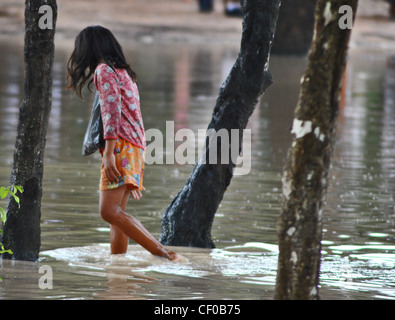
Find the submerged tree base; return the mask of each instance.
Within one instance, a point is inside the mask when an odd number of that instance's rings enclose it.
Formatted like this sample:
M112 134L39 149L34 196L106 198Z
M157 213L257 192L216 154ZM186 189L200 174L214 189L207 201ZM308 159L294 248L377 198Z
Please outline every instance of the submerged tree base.
M19 203L11 198L7 210L7 219L4 229L3 242L5 246L13 251L13 255L4 254L2 258L33 261L38 260L41 241L41 231L40 226L41 210L42 182L44 166L43 162L46 139L46 135L52 103L52 71L54 55L54 43L55 25L57 14L57 5L55 0L30 0L25 3L25 45L24 52L25 66L24 95L20 110L15 147L13 169L11 176L11 185L21 185L24 190ZM42 15L41 9L44 5L52 7L52 28L46 28L39 22Z
M284 171L283 182L283 202L282 211L279 222L279 259L275 299L318 299L318 292L322 231L323 209L325 201L338 112L340 92L345 66L349 39L351 30L347 28L343 29L339 27L339 21L342 16L339 12L340 5L348 4L356 12L357 0L342 1L338 0L319 0L317 4L315 30L315 35L308 57L307 67L301 81L301 89L292 129L293 139Z
M226 129L229 133L233 129L239 129L239 153L241 149L242 134L255 107L258 99L272 82L271 76L268 68L271 46L273 41L280 4L280 0L251 0L245 2L244 10L243 31L239 56L223 86L220 91L208 129L213 129L217 132L222 129ZM162 215L162 230L160 241L164 244L168 245L210 248L215 247L211 237L211 229L215 214L232 179L235 166L231 159L221 159L220 151L217 151L218 164L209 164L209 161L202 161L198 162L186 184ZM211 149L208 137L204 156L209 156ZM217 150L221 149L219 140L218 146Z

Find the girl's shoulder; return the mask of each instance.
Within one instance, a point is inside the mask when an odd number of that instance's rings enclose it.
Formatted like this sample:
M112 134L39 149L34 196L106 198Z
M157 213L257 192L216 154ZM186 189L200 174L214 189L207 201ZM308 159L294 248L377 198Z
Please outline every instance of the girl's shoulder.
M114 70L111 67L104 63L100 63L96 68L95 70L94 77L94 83L97 90L101 85L103 85L108 86L109 84L114 83L118 83L118 77Z
M117 83L122 83L122 84L131 82L134 83L132 79L129 75L126 69L115 68L110 66L105 63L101 63L96 67L95 72L95 78L98 77L104 80L109 81L114 81Z
M111 73L115 73L115 69L114 68L110 66L105 63L99 63L96 68L95 71L95 73L100 74L103 72L113 74Z

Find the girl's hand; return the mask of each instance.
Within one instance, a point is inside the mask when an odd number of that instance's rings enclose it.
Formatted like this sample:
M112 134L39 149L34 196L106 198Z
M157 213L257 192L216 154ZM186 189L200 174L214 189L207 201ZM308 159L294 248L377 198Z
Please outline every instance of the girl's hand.
M131 194L134 199L136 200L140 200L142 198L142 194L140 190L134 189L135 190L131 190ZM143 185L142 190L145 190L144 186Z
M108 179L111 183L118 183L121 175L116 167L115 156L113 153L107 154L107 152L104 156L104 170L106 175Z
M112 183L118 183L121 176L121 175L116 166L114 151L116 143L116 139L107 139L109 140L105 140L104 162L104 170L108 180Z

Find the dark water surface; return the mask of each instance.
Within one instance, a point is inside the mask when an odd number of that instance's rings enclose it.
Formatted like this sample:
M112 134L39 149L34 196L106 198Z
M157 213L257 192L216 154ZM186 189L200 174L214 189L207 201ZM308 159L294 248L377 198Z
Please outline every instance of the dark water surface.
M272 56L271 67L275 82L259 104L248 125L251 130L251 169L248 175L235 176L218 210L212 231L217 249L212 250L177 248L190 261L176 264L152 256L132 242L126 255L112 257L109 253L109 227L98 215L98 184L100 159L98 155L85 158L81 156L81 145L90 110L90 100L84 102L65 90L66 64L69 52L58 50L54 70L54 96L46 149L42 222L42 251L39 263L1 261L0 299L272 299L277 267L277 246L276 225L282 197L281 177L284 161L290 142L289 130L299 90L299 82L306 61L302 58ZM348 64L345 100L339 119L337 142L331 174L331 182L325 214L321 276L321 297L325 299L395 299L395 124L394 93L385 89L384 83L395 77L395 71L387 68L386 56L353 54ZM220 46L213 44L200 46L177 44L158 47L154 44L144 44L127 52L138 74L143 115L146 129L156 128L166 133L166 121L174 121L176 130L188 128L195 132L207 128L219 89L238 53L238 48ZM1 128L0 185L5 186L9 184L17 121L23 81L23 57L21 47L0 43L0 124ZM192 165L166 164L147 165L144 184L147 190L142 201L130 201L128 212L139 219L155 236L159 237L161 214L184 184L192 169ZM54 282L51 289L41 289L39 284L43 266L50 266Z

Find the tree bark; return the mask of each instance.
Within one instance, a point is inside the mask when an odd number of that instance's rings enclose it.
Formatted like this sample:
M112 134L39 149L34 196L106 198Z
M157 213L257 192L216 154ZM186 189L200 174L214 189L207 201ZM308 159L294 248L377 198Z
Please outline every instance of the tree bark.
M54 55L54 43L55 25L57 14L57 7L56 0L25 0L25 39L24 56L25 64L24 95L21 103L15 148L13 168L11 176L11 185L23 185L24 191L20 196L20 207L11 197L7 210L7 220L4 226L3 245L13 251L12 255L4 254L2 258L33 261L38 259L41 241L40 236L41 201L42 195L42 182L44 166L43 161L47 130L52 101L52 71ZM52 21L42 19L46 13L48 19L52 18ZM49 6L50 11L41 11Z
M226 130L230 139L232 129L239 129L238 151L240 152L243 132L259 98L272 82L271 76L268 68L271 46L274 36L276 23L280 4L280 0L250 0L245 2L244 7L243 31L239 56L220 91L208 130L212 129L218 132L222 129ZM185 185L166 210L162 217L162 227L160 241L164 244L169 245L213 248L214 244L211 237L211 229L215 214L227 188L232 178L235 165L230 156L226 159L222 158L220 152L221 148L219 140L217 151L218 164L209 163L209 155L211 150L212 142L207 136L206 143L206 151L195 166L191 175ZM230 144L227 148L234 144L230 140Z
M308 57L307 68L302 78L300 96L295 112L295 116L292 129L293 137L292 146L289 151L283 177L283 204L279 222L279 251L278 269L275 295L275 299L319 299L318 292L323 211L329 179L328 178L334 142L336 123L339 107L339 98L351 30L347 28L343 29L339 27L339 20L345 15L339 13L340 6L345 5L352 9L351 21L353 21L357 6L357 0L318 0L315 17L315 35Z

